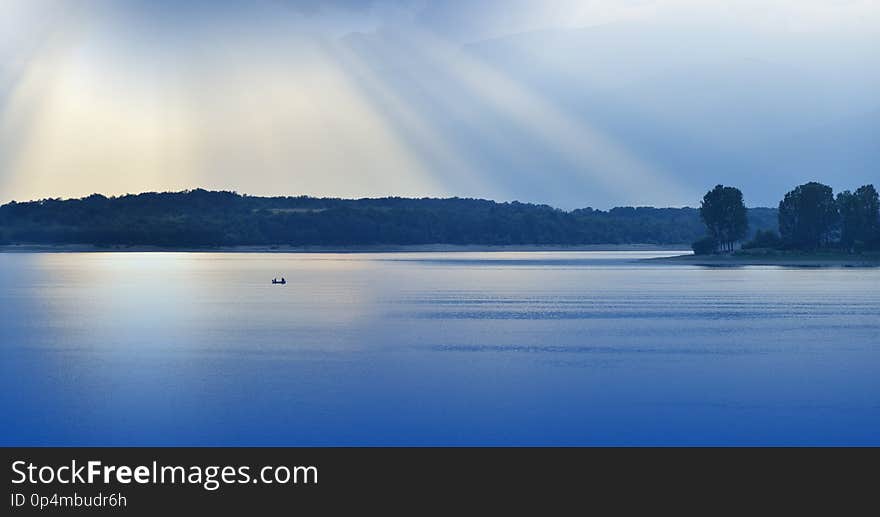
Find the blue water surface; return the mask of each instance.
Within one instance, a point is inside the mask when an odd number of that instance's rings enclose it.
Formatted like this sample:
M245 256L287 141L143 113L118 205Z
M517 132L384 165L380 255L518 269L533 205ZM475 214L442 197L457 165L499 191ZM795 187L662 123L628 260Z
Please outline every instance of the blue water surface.
M880 269L748 267L713 268L640 262L663 252L507 252L495 253L299 254L241 253L0 253L0 443L5 445L880 445ZM271 278L284 275L290 283L273 287Z

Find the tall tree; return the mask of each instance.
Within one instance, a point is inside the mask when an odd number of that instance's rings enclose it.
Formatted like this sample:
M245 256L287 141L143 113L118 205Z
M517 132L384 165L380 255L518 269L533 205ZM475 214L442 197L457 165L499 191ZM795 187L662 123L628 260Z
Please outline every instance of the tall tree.
M797 248L806 249L816 249L828 244L833 230L838 218L838 210L831 187L817 182L810 182L799 186L787 193L779 205L778 217L780 234L786 245Z
M869 184L861 187L853 193L849 191L840 192L837 197L837 204L840 216L841 228L841 245L850 250L858 246L872 245L880 236L880 200L874 186Z
M736 242L745 237L748 230L747 210L744 204L742 192L734 187L728 187L718 184L706 194L701 202L700 213L701 217L708 230L709 235L717 241L722 250L732 250Z

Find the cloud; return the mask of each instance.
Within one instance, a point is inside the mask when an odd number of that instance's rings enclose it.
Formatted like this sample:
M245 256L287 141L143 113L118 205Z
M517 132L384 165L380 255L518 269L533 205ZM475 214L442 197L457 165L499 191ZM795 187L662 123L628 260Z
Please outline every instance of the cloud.
M876 2L745 0L740 2L559 0L555 2L486 0L333 2L268 0L253 2L209 1L84 0L66 3L12 0L0 23L0 197L7 199L182 188L200 186L235 189L256 194L280 192L338 196L393 195L460 195L547 202L563 206L694 203L694 192L721 176L729 183L770 184L744 159L772 141L790 141L796 129L821 140L824 127L842 127L837 121L855 120L865 129L880 76L873 45L879 10ZM776 169L786 183L798 176ZM861 150L848 163L867 162ZM797 163L783 155L775 163Z

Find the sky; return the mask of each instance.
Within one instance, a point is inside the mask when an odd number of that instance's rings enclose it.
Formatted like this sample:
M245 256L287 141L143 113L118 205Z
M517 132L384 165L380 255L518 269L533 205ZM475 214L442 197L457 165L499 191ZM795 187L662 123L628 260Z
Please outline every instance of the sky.
M373 0L192 0L1 0L0 5L0 202L103 193L109 195L201 187L261 195L472 197L545 203L564 208L634 205L695 206L704 192L719 182L741 187L749 206L772 206L795 184L818 179L840 190L880 181L880 0L744 0L731 2L684 0Z

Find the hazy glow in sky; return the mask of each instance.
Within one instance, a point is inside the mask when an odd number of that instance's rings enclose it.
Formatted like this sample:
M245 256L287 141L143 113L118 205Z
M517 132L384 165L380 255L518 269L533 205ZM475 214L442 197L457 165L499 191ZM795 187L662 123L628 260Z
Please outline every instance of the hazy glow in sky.
M807 148L840 166L832 173L847 187L875 176L876 136L880 2L832 0L707 1L583 0L317 1L5 0L0 8L0 201L206 187L258 194L341 196L470 196L543 202L565 207L631 204L694 205L703 190L720 181L743 185L753 205L777 197L779 189L797 180L824 179L801 164ZM810 142L829 140L829 135L846 138L846 164Z

